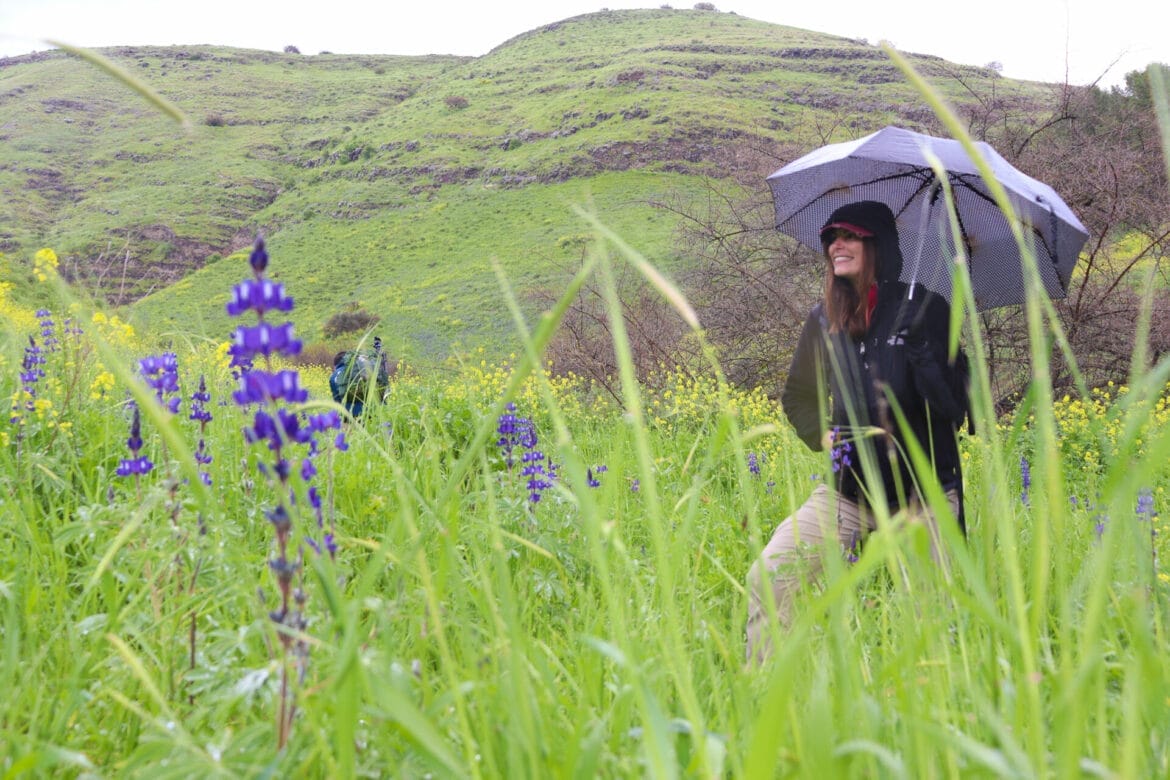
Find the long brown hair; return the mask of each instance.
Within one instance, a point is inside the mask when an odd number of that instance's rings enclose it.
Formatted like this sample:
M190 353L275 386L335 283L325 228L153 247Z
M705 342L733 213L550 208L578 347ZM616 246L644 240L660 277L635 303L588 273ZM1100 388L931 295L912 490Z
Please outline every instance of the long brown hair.
M877 264L877 254L876 245L872 238L863 238L864 256L863 268L856 284L851 280L838 277L834 274L832 261L828 253L828 244L824 249L824 255L827 263L824 298L826 315L831 333L846 332L853 338L860 338L867 329L868 292L876 280Z

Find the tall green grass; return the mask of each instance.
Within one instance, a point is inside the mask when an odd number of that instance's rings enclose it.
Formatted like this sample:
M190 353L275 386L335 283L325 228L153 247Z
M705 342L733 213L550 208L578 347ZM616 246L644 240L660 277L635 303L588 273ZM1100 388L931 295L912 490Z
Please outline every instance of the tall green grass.
M230 378L212 343L177 341L185 397L204 374L213 388L211 489L198 490L191 421L162 414L132 371L149 347L63 296L54 317L72 316L87 331L49 355L32 410L6 429L0 455L0 755L4 776L862 777L1155 777L1170 774L1170 656L1166 633L1166 542L1145 501L1164 512L1170 437L1165 392L1170 362L1137 366L1126 391L1055 400L1044 377L1046 335L1060 327L1034 284L1028 302L1037 380L1032 398L1010 419L993 418L977 329L966 327L976 370L976 437L966 437L968 539L949 533L950 569L933 565L923 531L893 525L873 535L856 565L833 562L768 667L743 664L744 575L772 527L799 505L828 465L806 451L766 398L676 376L656 389L635 382L619 317L612 318L624 399L620 407L581 381L557 379L540 370L540 354L579 287L596 273L615 315L618 305L609 280L615 263L634 263L690 319L687 303L630 245L586 213L599 241L557 305L537 322L524 322L504 269L496 270L525 348L512 366L466 366L457 378L402 374L385 401L347 429L350 450L330 454L323 485L341 537L337 560L306 553L309 673L292 691L298 713L286 748L277 750L280 661L267 613L273 601L267 508L273 496L241 434L245 415L228 402ZM509 401L531 420L559 476L538 502L501 457L496 426ZM127 392L146 410L147 451L160 468L138 484L112 475L125 450ZM21 402L18 366L28 335L6 318L0 390ZM1019 468L1022 457L1032 466L1026 501ZM304 377L322 399L325 377ZM1096 410L1069 423L1082 400Z

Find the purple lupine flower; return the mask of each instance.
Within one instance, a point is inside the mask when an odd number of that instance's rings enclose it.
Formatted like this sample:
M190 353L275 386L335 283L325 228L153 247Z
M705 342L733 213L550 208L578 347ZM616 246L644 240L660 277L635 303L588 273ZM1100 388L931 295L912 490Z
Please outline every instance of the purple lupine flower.
M273 373L260 370L250 370L240 376L240 389L233 393L233 398L237 404L244 406L267 403L282 400L292 403L302 403L308 399L308 392L300 387L298 372L291 370L283 370Z
M1154 506L1154 499L1152 490L1148 488L1142 488L1139 492L1137 500L1136 511L1137 518L1140 520L1151 521L1158 516Z
M519 445L524 448L531 449L537 447L538 439L535 427L531 420L525 420L525 426L518 431L517 441Z
M522 454L521 460L524 464L519 473L521 477L527 477L526 486L529 493L529 501L534 504L540 502L542 491L553 486L551 480L556 475L545 469L545 455L538 450L530 450Z
M116 469L116 475L122 477L135 476L136 481L140 475L145 475L153 469L154 464L145 456L139 454L143 446L143 441L141 437L140 412L138 407L134 404L130 433L126 443L131 454L130 458L121 460Z
M41 330L40 334L44 345L48 352L53 352L57 351L59 342L55 334L55 325L50 311L46 309L40 309L35 312L35 315L38 319Z
M341 415L335 410L331 410L321 414L311 414L307 415L306 420L309 430L315 433L320 433L341 428Z
M116 475L122 477L144 475L148 473L153 469L154 465L145 455L140 457L120 460L116 471Z
M205 439L201 436L198 440L197 447L194 454L194 458L199 466L198 473L200 481L207 486L212 486L212 478L206 468L215 460L208 450Z
M496 445L501 449L507 469L511 470L515 463L515 449L520 448L530 448L535 447L537 441L532 420L515 415L516 408L514 403L510 402L505 406L505 412L499 417L497 431L500 435Z
M833 427L831 434L832 445L830 451L830 456L831 466L833 473L839 473L843 470L851 468L852 464L851 454L853 453L853 445L848 441L842 439L839 427Z
M42 350L37 344L34 338L30 334L29 344L25 349L19 376L25 397L24 412L31 412L35 410L35 400L38 381L46 375L41 367L45 362L45 357ZM14 425L23 423L25 417L14 403L12 415L9 422Z
M228 351L234 358L245 357L253 360L258 356L268 357L274 354L294 356L301 352L303 345L301 341L295 338L295 331L293 323L287 322L275 326L263 321L254 326L240 326L234 331L232 344Z
M177 413L180 405L177 356L172 352L167 352L157 356L149 356L139 361L139 371L149 386L154 390L157 400L172 414Z
M232 298L226 305L227 314L233 317L237 316L251 309L261 316L268 311L288 312L294 308L293 299L285 296L283 284L266 279L248 279L235 286L232 291Z
M66 318L63 322L63 333L77 339L84 334L84 330L80 326L74 318Z
M213 461L213 457L206 452L206 441L201 437L198 441L198 445L194 457L197 462L202 465L208 465ZM205 484L211 484L208 480Z
M842 544L843 557L848 563L852 564L858 562L862 544L862 539L859 532L853 531L850 535L848 544Z
M594 471L587 467L587 485L592 488L600 487L600 481L594 477ZM599 466L596 473L600 474L605 468Z
M756 476L760 475L760 466L758 457L755 452L749 452L747 455L747 465L750 473Z
M1106 529L1108 521L1108 515L1103 512L1095 514L1094 518L1096 521L1094 527L1094 533L1099 540L1103 535Z
M242 353L237 354L233 347L229 347L229 352L231 359L229 363L229 367L233 379L239 381L245 373L254 369L254 362L250 356ZM234 343L235 338L234 330L231 338Z
M1152 570L1156 572L1159 570L1158 538L1158 525L1155 521L1158 517L1158 513L1155 508L1153 491L1149 488L1143 488L1139 491L1136 510L1138 521L1145 521L1149 523L1151 559Z
M262 236L258 236L249 257L249 263L258 280L263 279L263 274L267 267L269 259L264 240Z
M1025 455L1020 457L1020 469L1022 490L1021 491L1021 501L1025 506L1029 506L1029 492L1031 484L1031 478L1030 465Z
M213 460L212 455L208 452L205 437L207 424L213 419L210 410L206 407L210 400L210 394L207 390L205 376L200 374L198 389L191 396L191 412L188 418L197 422L199 426L199 437L197 446L194 456L200 467L198 472L201 482L209 487L212 483L212 479L206 468Z
M307 490L307 497L310 505L313 509L318 528L324 528L324 520L323 503L317 486L313 485Z
M190 397L191 405L191 411L189 419L200 423L201 427L213 419L211 414L206 405L212 400L210 394L207 390L205 378L201 373L199 381L198 388Z
M294 577L303 576L303 547L298 545L292 558L294 514L297 505L298 485L293 483L294 475L303 485L319 526L324 525L320 494L310 482L318 474L313 459L321 450L315 436L341 427L338 414L311 415L289 409L289 405L307 402L309 395L295 370L273 370L273 356L296 356L303 346L295 336L292 322L276 324L264 320L266 313L292 311L293 303L281 286L265 278L269 260L263 238L258 236L248 260L254 277L235 286L226 312L233 317L254 311L258 323L238 326L232 334L231 365L239 387L231 396L235 404L252 409L252 421L242 432L248 444L265 444L269 457L257 463L258 470L272 481L279 497L275 506L265 512L276 536L275 550L268 563L280 590L280 605L269 613L285 656L297 668L297 679L304 679L309 645L300 637L309 625L303 610L308 597L300 586L294 588ZM284 668L278 727L278 749L284 749L295 709L289 705L288 666ZM309 533L302 533L300 540L320 555L322 548ZM332 555L336 548L331 531L325 537L324 549ZM335 442L340 450L344 441L339 434Z
M637 477L631 480L631 492L636 493L640 492L640 481Z

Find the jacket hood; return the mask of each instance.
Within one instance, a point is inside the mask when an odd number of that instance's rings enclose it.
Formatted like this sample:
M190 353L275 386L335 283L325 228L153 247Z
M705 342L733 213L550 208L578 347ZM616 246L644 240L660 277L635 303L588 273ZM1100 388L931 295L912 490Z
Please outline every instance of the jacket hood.
M878 265L875 276L878 282L895 282L899 280L902 270L903 262L894 214L886 204L876 201L859 201L837 208L822 227L822 234L832 226L842 223L860 227L872 234L872 238L878 248Z

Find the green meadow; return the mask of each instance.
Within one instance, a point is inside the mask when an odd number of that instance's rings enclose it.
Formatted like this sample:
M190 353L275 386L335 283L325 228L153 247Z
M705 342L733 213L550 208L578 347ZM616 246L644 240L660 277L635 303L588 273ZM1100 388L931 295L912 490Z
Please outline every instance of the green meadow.
M777 777L1150 777L1168 771L1167 550L1164 519L1170 434L1165 363L1123 388L1100 389L1083 399L1046 399L1042 385L1018 414L998 421L979 403L975 435L964 435L969 535L948 534L949 566L932 565L924 531L887 516L853 565L833 555L824 582L810 586L805 608L769 666L748 668L743 661L744 574L772 527L799 504L830 464L805 450L765 394L670 371L640 385L619 331L614 347L623 367L621 404L583 379L542 371L535 360L576 289L571 285L560 305L521 338L527 347L514 362L464 364L456 374L399 372L383 402L290 457L296 477L282 483L263 442L248 444L255 409L237 406L224 343L177 342L178 411L170 413L142 380L140 359L153 352L127 323L62 299L61 308L30 313L6 302L9 328L3 382L13 402L0 462L4 513L0 599L4 685L0 732L5 776L234 777ZM287 565L297 623L274 621L281 602L275 508L294 494ZM332 410L322 369L301 371L310 398L293 409L310 416ZM644 260L616 250L592 254L581 273L611 277L611 263ZM118 477L119 465L138 454L151 460L151 471ZM140 411L140 449L131 453L132 397ZM189 419L202 382L210 421ZM311 480L321 501L315 508L304 490ZM540 487L524 471L539 463Z
M692 309L670 279L675 258L640 249L670 227L623 204L655 198L674 183L667 172L624 172L590 188L567 183L532 194L465 185L458 198L439 190L359 252L337 252L306 223L288 224L270 244L265 278L281 282L295 309L268 308L262 322L275 326L314 308L335 277L370 279L359 299L382 313L387 344L417 330L444 344L486 323L484 309L508 313L507 356L472 343L442 368L407 361L359 420L343 420L329 397L326 369L262 357L256 367L285 378L282 390L257 391L230 358L230 330L258 324L254 311L227 317L232 288L252 276L249 250L230 252L130 312L97 304L61 277L69 259L43 239L20 280L0 283L0 396L10 400L0 433L0 762L4 777L697 777L706 778L1161 777L1170 775L1170 547L1164 518L1170 474L1170 358L1147 359L1148 299L1138 331L1130 381L1053 396L1049 354L1067 343L1031 263L1026 317L1033 385L1011 413L995 414L978 318L962 266L956 266L957 331L974 361L974 432L963 432L968 535L944 523L948 560L934 564L924 529L887 512L855 562L830 549L824 580L809 584L799 617L762 668L744 664L745 575L765 540L831 467L801 444L768 393L729 385ZM691 329L708 368L637 376L614 277L637 272ZM542 354L586 283L603 297L618 370L614 394L583 378L551 372ZM458 254L483 289L448 268L372 278L368 265L423 240ZM521 243L542 259L472 248L477 235L492 235L495 207L530 215ZM554 280L555 303L533 313L524 289L551 259L567 270ZM1164 149L1170 149L1166 86L1156 79ZM918 88L955 134L963 132L936 93ZM942 513L946 498L926 487L925 498Z

